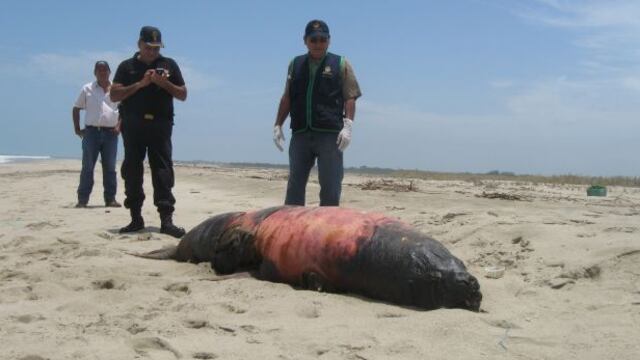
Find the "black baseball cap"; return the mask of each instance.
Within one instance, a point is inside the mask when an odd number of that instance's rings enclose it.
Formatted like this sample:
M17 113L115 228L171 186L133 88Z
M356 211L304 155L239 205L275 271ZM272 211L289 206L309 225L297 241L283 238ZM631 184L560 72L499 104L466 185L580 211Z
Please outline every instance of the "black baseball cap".
M140 31L140 40L150 46L164 47L161 38L161 33L159 29L155 27L151 26L143 26Z
M94 71L98 69L99 66L103 66L107 68L110 72L110 68L108 63L106 62L108 61L100 60L96 62L94 66Z
M328 25L324 21L320 20L312 20L306 25L305 32L305 38L317 36L328 38L330 37Z

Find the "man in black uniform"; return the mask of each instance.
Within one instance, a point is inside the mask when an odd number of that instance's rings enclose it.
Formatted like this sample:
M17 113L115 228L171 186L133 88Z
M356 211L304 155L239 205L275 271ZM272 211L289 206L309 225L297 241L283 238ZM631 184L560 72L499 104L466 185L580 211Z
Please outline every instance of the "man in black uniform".
M121 101L120 110L124 148L124 160L122 164L121 174L125 182L125 207L129 209L131 214L131 223L120 229L121 234L143 229L145 225L141 214L141 210L145 196L143 189L143 162L148 151L154 194L154 202L160 215L161 223L160 232L179 238L184 235L185 230L174 225L172 218L175 200L171 190L174 185L174 176L172 158L172 144L171 139L174 113L173 98L183 101L187 98L187 90L180 70L175 60L160 55L160 49L163 45L159 29L151 26L145 26L141 29L138 44L139 51L133 57L122 62L116 72L111 90L111 100Z

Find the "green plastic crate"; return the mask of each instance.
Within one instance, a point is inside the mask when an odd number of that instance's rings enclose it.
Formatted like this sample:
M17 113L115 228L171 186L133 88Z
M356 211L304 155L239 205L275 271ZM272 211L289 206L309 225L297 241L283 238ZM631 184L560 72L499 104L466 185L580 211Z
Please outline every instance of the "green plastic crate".
M587 190L587 196L607 196L607 191L606 187L597 185L596 185L589 187Z

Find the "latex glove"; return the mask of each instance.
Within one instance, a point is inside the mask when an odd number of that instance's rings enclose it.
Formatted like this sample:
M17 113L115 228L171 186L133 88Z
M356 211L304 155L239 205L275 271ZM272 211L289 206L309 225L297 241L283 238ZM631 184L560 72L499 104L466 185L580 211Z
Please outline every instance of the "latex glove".
M285 138L282 130L282 126L278 125L274 125L273 136L273 140L275 144L276 147L282 152L284 149L285 142Z
M349 145L351 141L351 137L353 120L346 118L343 119L344 124L343 128L338 135L337 140L338 149L343 152Z

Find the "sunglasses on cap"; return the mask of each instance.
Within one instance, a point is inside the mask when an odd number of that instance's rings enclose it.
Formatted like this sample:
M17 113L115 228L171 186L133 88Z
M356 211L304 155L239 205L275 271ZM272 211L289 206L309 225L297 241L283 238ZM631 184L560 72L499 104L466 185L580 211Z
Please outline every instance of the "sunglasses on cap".
M309 38L309 42L314 43L326 43L328 40L328 38L319 36L321 37L313 37Z

